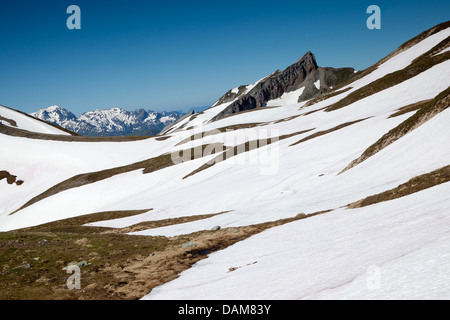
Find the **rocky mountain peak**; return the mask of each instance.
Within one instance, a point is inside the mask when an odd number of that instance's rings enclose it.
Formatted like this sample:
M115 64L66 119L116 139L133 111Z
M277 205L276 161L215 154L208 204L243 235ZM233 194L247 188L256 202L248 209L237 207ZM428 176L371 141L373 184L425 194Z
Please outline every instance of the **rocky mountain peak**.
M280 98L283 94L297 90L304 87L304 92L298 98L300 102L311 98L318 94L326 92L333 86L339 83L343 79L347 79L352 76L354 72L354 68L333 69L335 68L322 68L318 66L315 56L312 52L307 52L293 64L282 71L279 70L265 78L258 83L248 92L242 95L236 94L232 95L230 90L223 98L219 99L218 103L232 101L231 99L236 99L230 105L212 119L213 122L235 113L262 107L269 101ZM315 85L320 79L320 86L318 89ZM344 73L345 75L335 76L335 73Z

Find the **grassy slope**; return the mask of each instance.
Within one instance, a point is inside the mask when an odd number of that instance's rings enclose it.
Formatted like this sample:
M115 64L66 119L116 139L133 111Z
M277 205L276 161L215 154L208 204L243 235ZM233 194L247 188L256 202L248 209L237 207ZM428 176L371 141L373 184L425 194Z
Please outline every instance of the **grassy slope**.
M435 186L440 184L445 183L450 181L450 165L444 167L426 174L415 177L393 189L374 195L365 198L347 206L350 208L357 208L366 206L385 201L387 201L403 197Z
M197 232L173 238L128 235L119 230L81 226L87 221L92 222L115 216L137 215L137 211L101 213L65 220L25 229L0 233L0 300L12 299L51 300L127 300L138 299L149 293L155 287L178 277L181 272L188 269L196 262L207 257L209 253L223 249L269 228L316 215L307 216L300 214L295 217L251 226ZM72 262L88 261L88 265L81 268L81 290L68 290L66 283L71 274L62 269ZM153 228L185 222L185 220L174 219L153 222L148 226ZM195 247L183 247L188 242L194 243ZM209 217L199 216L193 218L198 219Z

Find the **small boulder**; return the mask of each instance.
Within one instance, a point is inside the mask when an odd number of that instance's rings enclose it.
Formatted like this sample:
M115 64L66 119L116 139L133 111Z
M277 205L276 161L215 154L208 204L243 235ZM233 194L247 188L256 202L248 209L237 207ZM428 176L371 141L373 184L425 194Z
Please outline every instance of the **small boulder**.
M89 265L88 261L81 261L76 264L78 267L84 267Z
M62 269L63 270L67 270L71 267L72 267L76 266L82 268L80 267L84 267L90 265L88 262L89 261L79 261L81 262L77 262L71 263Z
M182 243L182 248L185 248L196 247L196 244L192 242L188 242L183 244Z

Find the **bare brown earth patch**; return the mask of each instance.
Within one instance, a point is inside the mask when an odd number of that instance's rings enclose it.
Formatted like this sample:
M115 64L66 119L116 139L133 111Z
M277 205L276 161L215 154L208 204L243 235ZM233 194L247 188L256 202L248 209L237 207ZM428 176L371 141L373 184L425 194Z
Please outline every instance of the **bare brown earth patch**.
M310 111L304 114L304 116L306 116L322 111L327 108L325 107L315 110Z
M300 214L292 218L243 227L227 228L214 231L203 231L172 238L128 235L113 232L106 233L107 228L100 228L80 226L87 220L85 216L76 224L76 218L25 229L0 233L0 249L2 256L0 263L0 300L12 299L17 300L132 300L141 298L154 288L178 277L181 272L188 269L199 260L207 258L208 254L220 250L270 228L324 213L326 211L308 215ZM66 282L70 275L63 268L75 262L85 262L81 268L81 290L68 290ZM193 244L190 246L183 245L187 243Z
M126 227L118 229L114 229L105 231L105 233L131 233L146 230L164 227L173 225L186 223L206 219L229 212L229 211L222 212L213 214L197 215L189 216L159 220L151 221L147 221L136 224Z
M162 136L155 138L155 140L160 141L164 141L172 137L170 136L166 135L168 136Z
M371 117L345 123L324 131L317 132L294 143L289 146L294 146L299 144L310 140L316 138L333 132L344 128L349 126L360 122L366 120L370 118Z
M418 106L422 107L416 113L395 128L391 130L363 152L363 154L358 158L352 161L341 173L347 171L366 160L383 149L401 138L410 132L416 129L438 114L446 109L450 106L450 87L431 100L420 102Z
M3 121L8 122L11 126L16 127L17 127L17 125L16 121L15 121L11 119L6 118L0 115L0 124L2 120Z
M346 83L334 88L330 91L322 94L310 100L303 105L301 109L306 108L313 105L330 98L346 92L352 89L352 87L349 87L343 90L340 90L340 88L347 84L355 81L355 78L353 78L348 82L346 82Z
M410 112L416 111L422 108L428 104L432 99L428 99L430 100L426 100L411 104L401 108L391 115L390 114L389 118L392 118L400 116L406 114Z
M303 114L298 114L300 115L296 115L289 117L278 120L274 122L276 124L290 121L297 118L301 116L303 116Z
M352 209L357 208L368 206L374 204L399 198L439 185L450 181L450 165L428 173L415 177L393 189L386 191L382 193L370 196L356 202L349 204L348 207Z
M14 184L15 184L18 186L22 185L25 182L21 180L17 180L17 176L11 174L7 171L3 170L4 171L0 171L0 181L4 179L6 179L6 182L11 185Z
M403 51L411 47L429 37L437 33L450 27L450 21L446 21L446 22L441 23L425 31L408 41L401 45L397 51Z

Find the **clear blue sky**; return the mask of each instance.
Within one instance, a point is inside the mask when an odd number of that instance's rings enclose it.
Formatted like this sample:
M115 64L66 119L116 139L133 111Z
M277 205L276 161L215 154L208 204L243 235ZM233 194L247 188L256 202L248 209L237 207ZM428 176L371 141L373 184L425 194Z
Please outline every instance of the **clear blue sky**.
M249 84L278 69L284 69L309 50L315 53L319 66L366 68L396 49L399 45L425 30L449 19L450 0L406 1L305 1L265 0L191 1L113 0L39 0L31 0L0 1L0 104L30 112L55 104L79 114L95 108L120 107L130 110L141 108L157 110L177 110L210 105L228 90L242 84ZM382 30L366 29L367 7L372 4L380 6L382 13ZM81 8L81 30L67 30L67 7L74 4Z

